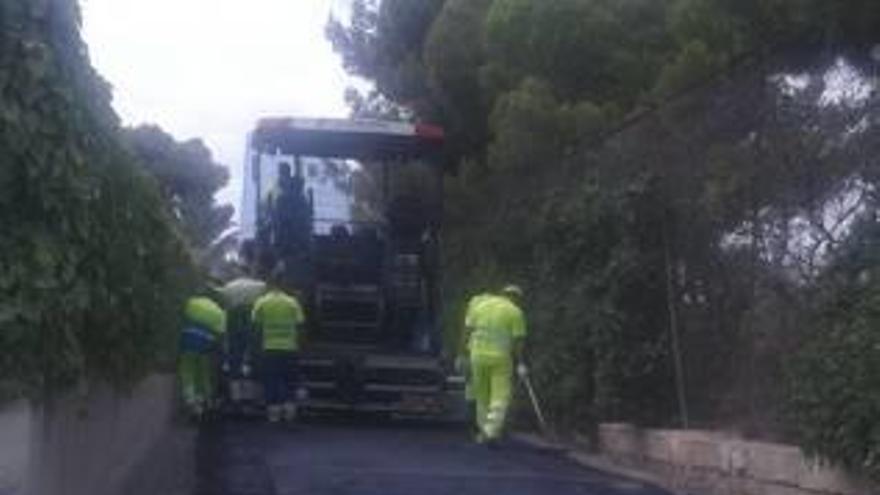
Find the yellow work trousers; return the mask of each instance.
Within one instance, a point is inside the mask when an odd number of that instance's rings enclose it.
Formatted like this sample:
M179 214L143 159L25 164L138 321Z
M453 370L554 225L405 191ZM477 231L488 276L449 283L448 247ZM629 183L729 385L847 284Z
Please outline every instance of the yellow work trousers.
M507 356L497 356L471 355L471 380L470 387L475 401L476 411L476 420L479 430L486 439L493 440L499 438L503 431L508 409L511 401L512 391L513 364L511 358Z
M184 352L179 355L178 372L182 397L186 405L190 407L199 404L203 404L213 397L213 375L211 355L202 353Z

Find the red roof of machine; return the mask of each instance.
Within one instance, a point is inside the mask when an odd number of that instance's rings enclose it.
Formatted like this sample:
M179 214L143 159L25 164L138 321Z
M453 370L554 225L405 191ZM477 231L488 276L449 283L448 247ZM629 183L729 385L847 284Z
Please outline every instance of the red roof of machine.
M445 140L445 134L442 128L433 125L358 119L265 118L259 121L252 137L252 146L263 153L280 152L284 154L323 157L381 159L424 156L439 150Z

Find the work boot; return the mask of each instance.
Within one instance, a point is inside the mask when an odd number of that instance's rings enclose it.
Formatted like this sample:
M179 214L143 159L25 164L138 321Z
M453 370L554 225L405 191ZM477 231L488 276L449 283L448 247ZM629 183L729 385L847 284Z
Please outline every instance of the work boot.
M277 423L281 420L282 414L282 410L281 406L277 405L271 405L267 407L267 418L269 423Z
M304 387L299 387L296 392L296 398L298 402L302 403L308 400L309 398L309 394L308 390Z
M297 418L298 412L297 407L293 402L288 402L283 405L283 411L284 421L289 422L293 421Z
M479 445L482 445L486 443L487 438L483 432L481 431L477 431L474 435L474 442Z
M498 447L502 436L502 430L498 426L493 424L488 424L483 430L483 434L485 441L485 445L491 449L494 449Z
M242 400L243 396L243 383L239 380L230 380L230 400L234 403L238 403Z
M187 409L189 414L190 420L196 423L200 422L203 420L205 413L205 409L202 403L198 401L194 401L187 405Z

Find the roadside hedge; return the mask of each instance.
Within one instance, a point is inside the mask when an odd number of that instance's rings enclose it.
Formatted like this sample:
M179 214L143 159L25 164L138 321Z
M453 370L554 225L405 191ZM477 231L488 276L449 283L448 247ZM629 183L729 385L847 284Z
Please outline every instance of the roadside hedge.
M153 183L122 144L120 124L110 105L111 87L93 70L79 32L80 14L75 0L0 0L0 227L0 393L6 397L23 395L38 398L96 376L118 385L129 384L151 369L163 355L172 350L179 306L195 275L186 249Z

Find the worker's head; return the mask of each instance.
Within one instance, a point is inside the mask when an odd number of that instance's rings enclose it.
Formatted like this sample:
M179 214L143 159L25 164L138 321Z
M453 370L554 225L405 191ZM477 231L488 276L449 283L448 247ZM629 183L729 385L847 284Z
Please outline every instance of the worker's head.
M501 295L516 303L521 303L524 295L524 293L521 287L517 285L513 284L509 284L501 289Z

